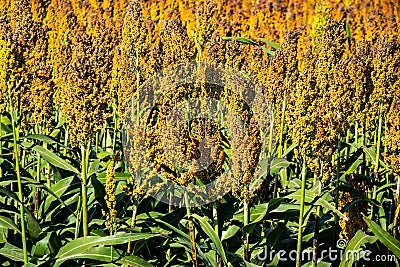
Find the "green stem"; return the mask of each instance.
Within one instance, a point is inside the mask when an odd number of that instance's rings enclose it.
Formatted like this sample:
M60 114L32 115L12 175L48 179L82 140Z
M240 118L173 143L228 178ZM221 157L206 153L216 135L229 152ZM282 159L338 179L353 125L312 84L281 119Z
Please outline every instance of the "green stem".
M303 161L302 171L301 182L301 189L300 210L299 220L298 231L297 250L296 267L300 267L301 265L301 256L302 248L303 220L304 214L305 198L306 178L306 162L304 158Z
M46 168L47 181L47 185L50 189L51 183L51 170L50 163L47 163ZM50 135L49 130L47 127L46 131L46 135ZM43 145L47 150L47 143L44 143Z
M244 237L244 259L245 261L249 261L249 246L248 248L249 236L248 234L245 230ZM244 200L244 208L243 212L244 218L244 229L249 223L249 204L247 200Z
M169 200L168 211L170 214L173 210L173 205L174 189L174 185L172 184L170 188L169 195Z
M20 169L19 150L19 146L18 142L19 138L19 127L17 124L17 122L14 117L17 116L14 114L10 117L12 117L12 123L14 144L15 164L15 171L17 176L18 190L18 195L20 203L19 207L20 211L20 218L22 237L23 254L24 262L26 265L28 262L27 249L26 238L25 221L25 217L23 203L22 187ZM12 114L14 112L11 105L11 110Z
M275 114L275 104L273 104L272 111L270 126L269 138L268 151L269 155L269 159L272 159L273 157L272 153L273 139L274 124Z
M136 221L137 207L136 203L133 203L132 210L131 224L130 227L133 228L135 227ZM133 251L133 242L129 242L128 245L128 252L130 255Z
M377 182L379 177L379 162L380 156L381 142L382 122L382 118L379 114L378 123L378 127L375 137L376 135L376 141L375 139L376 145L376 153L374 171L374 178L375 182ZM374 185L372 191L372 199L376 200L376 189L377 191L376 185ZM371 205L371 218L373 218L375 211L375 207Z
M88 152L90 144L89 143L87 149L83 144L81 147L81 157L82 163L81 161L82 167L81 171L82 185L82 213L83 233L84 237L88 236L88 222L87 201L87 178L88 158L89 154Z
M374 167L374 179L376 180L378 179L379 169L379 163L380 155L381 143L382 125L382 118L383 117L379 116L377 133L376 148L375 169ZM375 193L375 190L374 191Z
M36 189L35 201L34 210L34 215L37 219L38 215L38 211L40 198L40 189L38 186ZM41 157L39 153L37 153L37 172L36 179L39 183L41 179Z
M212 205L213 218L214 226L214 230L219 238L219 231L218 214L218 202L214 202ZM216 259L218 266L221 266L222 262L221 263L221 258L217 252L216 257Z
M186 206L188 220L190 239L191 243L192 255L193 267L197 267L198 266L197 261L197 256L194 231L193 221L192 221L189 202L188 194L185 190L184 194Z
M64 139L64 148L65 146L64 151L64 156L67 156L67 150L68 142L69 130L67 125L66 127Z
M98 154L98 150L99 136L99 132L97 131L95 135L95 154L97 155Z
M77 212L76 211L77 215L75 226L75 232L74 239L77 239L79 237L79 233L81 218L81 211L82 207L81 196L78 197Z
M315 224L314 234L313 245L313 258L312 265L313 267L317 267L317 261L318 257L317 256L318 250L319 232L320 217L321 211L321 206L317 206L316 210L315 219L316 219Z
M340 137L339 136L338 140L337 163L336 174L336 187L335 204L335 208L338 209L339 203L339 190L338 190L340 183L339 178L340 180L340 166L341 162L340 157L340 150L341 146ZM334 227L333 236L333 240L336 240L336 236L338 231L338 216L335 212L334 219L335 224Z
M280 127L279 140L278 158L281 158L283 154L283 135L285 123L286 104L286 91L283 97L282 110L282 111Z
M2 151L3 143L1 139L2 139L2 114L0 114L0 157L4 156L2 155ZM0 177L3 177L2 168L0 168Z
M345 140L348 145L350 141L350 133L351 135L350 129L348 129L346 135L346 140ZM350 152L351 152L349 147L346 147L345 150L345 158L348 159Z

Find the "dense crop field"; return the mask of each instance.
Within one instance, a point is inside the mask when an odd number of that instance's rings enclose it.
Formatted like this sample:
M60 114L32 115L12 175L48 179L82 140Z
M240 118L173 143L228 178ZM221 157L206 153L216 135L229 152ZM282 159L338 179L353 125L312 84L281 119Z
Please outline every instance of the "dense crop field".
M366 1L354 0L339 1L221 0L149 0L0 0L0 266L9 266L373 266L399 266L400 255L400 4L389 0Z

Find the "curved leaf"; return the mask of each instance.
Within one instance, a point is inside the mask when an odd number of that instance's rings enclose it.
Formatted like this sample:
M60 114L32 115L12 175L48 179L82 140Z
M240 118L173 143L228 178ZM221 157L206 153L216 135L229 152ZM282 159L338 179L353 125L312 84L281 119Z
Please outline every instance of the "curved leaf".
M137 233L135 234L123 233L110 236L101 237L97 236L89 236L76 239L69 242L65 246L61 247L56 257L57 259L55 266L59 266L65 261L71 259L77 258L81 254L90 249L96 246L100 245L104 246L109 245L116 245L130 242L132 241L143 240L151 238L157 236L157 234L145 233Z
M20 233L21 233L21 232L15 223L9 218L2 216L0 216L0 227L1 227L14 230Z
M197 219L202 229L208 236L213 242L215 245L218 253L221 257L223 261L227 264L228 264L228 262L226 256L225 251L219 238L217 234L212 227L205 218L198 216L200 215L195 214L191 215L196 219Z
M347 253L345 252L352 251L356 251L360 249L362 245L363 245L367 243L372 243L376 242L377 238L378 237L366 235L363 231L359 230L358 230L354 237L350 240L347 246L344 254L347 255ZM353 266L354 258L352 257L351 256L349 260L346 256L340 263L340 267L351 266Z
M121 261L123 264L123 266L142 267L150 267L154 266L143 259L139 257L131 255L129 256L124 257Z
M67 170L73 172L77 174L81 173L74 167L69 163L57 155L53 152L41 146L35 146L34 145L33 150L39 153L47 162L56 167Z
M391 235L384 230L376 223L370 219L368 217L364 216L364 220L370 229L375 235L383 245L384 245L391 251L392 251L397 258L400 258L400 242Z

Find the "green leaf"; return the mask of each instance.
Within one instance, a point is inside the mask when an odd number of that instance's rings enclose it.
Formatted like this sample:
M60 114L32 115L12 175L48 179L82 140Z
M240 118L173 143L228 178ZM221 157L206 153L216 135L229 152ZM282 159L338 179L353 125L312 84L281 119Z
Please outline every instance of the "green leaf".
M363 147L363 149L367 156L367 160L373 164L375 167L376 152L374 148L372 147Z
M123 173L117 172L116 171L115 176L116 181L125 181L129 179L132 175L133 174L127 173ZM97 178L100 182L104 184L106 181L106 172L102 172L97 174Z
M64 125L68 118L67 116L63 116L58 122L58 123L55 128L59 128Z
M9 218L2 216L0 216L0 227L6 228L8 229L12 229L20 233L21 233L21 232L15 223Z
M274 158L272 161L270 170L270 174L273 175L274 175L280 172L280 170L289 167L291 163L285 159L281 158Z
M46 252L48 244L49 244L50 237L52 236L53 232L45 232L41 234L40 233L38 240L38 241L35 245L33 254L34 256L39 258L44 256Z
M354 237L351 239L347 245L344 255L348 255L347 252L350 251L356 251L360 249L362 245L366 244L367 243L372 243L376 242L377 238L376 236L372 236L366 235L363 231L359 230L358 230ZM354 266L353 265L355 258L353 257L344 257L340 264L340 267L350 266Z
M118 259L119 255L116 251L116 250L111 247L96 247L73 255L68 259L89 259L98 261L103 262L110 262L114 261Z
M295 203L298 204L300 203L301 195L301 189L300 189L296 191L295 192L290 194L284 197L291 200L295 200L294 204ZM309 204L311 203L315 200L317 196L313 191L306 189L305 192L305 203Z
M261 46L264 51L269 55L273 56L274 54L274 52L263 46Z
M295 148L298 146L296 145L298 144L294 143L292 144L283 152L282 157L284 157L288 154Z
M131 255L130 256L126 256L119 262L122 262L124 267L126 266L137 267L150 267L154 266L143 259L139 257Z
M246 267L260 267L262 266L249 262L244 260L245 266Z
M30 236L34 239L38 239L38 237L41 232L41 228L39 224L36 219L31 212L26 212L27 229L28 229Z
M269 209L268 208L269 203L263 203L250 208L250 223L256 223L262 220L265 216Z
M74 167L66 161L64 160L53 152L41 146L37 145L33 147L33 150L39 153L47 162L56 167L73 172L77 174L81 173Z
M371 231L372 231L382 244L386 246L390 251L392 251L397 258L400 258L400 242L391 235L385 231L376 223L370 219L368 217L364 216L364 220L368 226Z
M199 224L200 224L201 228L208 236L213 242L216 248L218 253L221 257L225 264L229 264L228 263L226 256L225 251L219 238L217 234L209 223L206 219L206 218L200 216L196 214L193 214L192 217L198 220Z
M229 41L235 40L236 41L244 44L248 44L255 45L259 46L259 44L255 42L250 39L242 37L222 37L222 40Z
M348 219L344 214L335 208L335 206L330 203L326 200L322 198L319 198L315 203L316 205L320 205L326 209L331 211L333 212L341 218L347 221Z
M49 136L54 138L58 136L57 135L61 132L60 129L54 129L50 134ZM65 146L61 144L62 147L66 147Z
M230 225L227 230L223 231L221 237L221 241L223 241L232 237L240 230L240 227L236 225Z
M281 46L277 43L270 41L264 38L257 38L257 39L262 41L268 45L275 49L279 49Z
M155 219L155 221L161 224L162 224L173 231L181 236L187 240L191 239L190 238L188 234L184 232L170 224L160 219Z
M1 116L1 118L0 122L7 125L10 125L11 123L10 119L6 116Z
M45 143L52 144L57 144L58 142L53 138L46 135L36 134L32 134L24 137L23 138L31 139L41 141Z
M106 151L99 151L101 152L97 153L97 157L98 159L102 159L108 156L112 156L113 154L113 153Z
M59 198L64 195L66 191L69 189L74 178L72 177L68 177L59 181L55 184L54 184L49 188L46 190L50 192L50 196L47 197L44 205L44 209L46 212L52 202L57 199L62 203L64 202Z
M94 189L95 197L96 200L102 205L106 205L105 199L104 198L106 194L105 187L95 176L91 178L91 182Z
M96 174L99 167L100 161L101 160L97 159L95 160L89 164L89 168L87 176L90 177L95 174Z
M3 187L0 187L0 194L2 194L6 195L16 201L24 210L26 215L27 225L27 229L32 238L37 239L38 235L40 234L41 230L40 226L36 219L30 211L19 199L17 195L13 192Z
M236 41L240 43L252 45L259 46L268 54L272 56L274 55L274 52L267 48L263 46L262 46L258 43L248 38L242 37L222 37L222 40L229 41L235 40ZM276 44L271 42L269 43L274 44L272 45L276 46ZM262 39L266 41L268 40Z
M343 178L346 174L347 175L354 173L354 172L363 162L364 161L360 158L356 160L355 160L351 166L346 170L344 175L342 175Z
M323 207L328 210L332 211L340 217L345 220L348 220L348 218L325 199L324 200L323 196L318 196L317 194L310 190L305 190L305 203L310 204L319 205ZM286 196L285 198L291 199L295 199L297 201L294 203L300 203L301 193L301 189L291 194Z
M347 37L349 40L351 37L350 29L349 25L347 21L345 21L345 29Z
M4 247L0 249L0 255L17 262L22 262L24 261L23 250L20 248L14 246L9 243L6 243Z
M59 266L67 260L75 258L80 254L96 246L101 245L103 246L123 244L128 242L140 240L145 240L157 236L157 234L143 233L127 234L129 233L124 233L111 236L102 237L94 236L89 236L76 239L71 241L61 248L56 256L57 260L55 266Z

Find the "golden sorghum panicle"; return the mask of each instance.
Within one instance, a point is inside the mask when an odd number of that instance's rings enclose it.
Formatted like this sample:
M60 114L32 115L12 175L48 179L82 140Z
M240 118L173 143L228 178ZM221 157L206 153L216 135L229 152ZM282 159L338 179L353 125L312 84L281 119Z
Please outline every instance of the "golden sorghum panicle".
M246 110L242 116L248 120L245 123L246 131L241 127L245 126L236 118L232 118L227 122L231 130L231 161L232 167L230 176L226 182L228 186L232 187L232 192L235 197L248 201L252 198L255 192L251 191L250 185L253 181L255 177L262 147L262 143L260 139L260 130L257 122L254 117L246 117L250 115Z
M83 143L90 140L98 130L102 129L105 120L111 116L110 104L112 103L113 99L112 91L110 90L111 84L112 54L111 52L113 47L112 24L109 20L103 20L94 13L89 17L86 27L82 26L75 30L71 46L71 60L69 63L65 81L61 88L60 99L63 115L68 117L67 122L71 130L71 141L74 143Z
M48 127L51 123L51 119L53 115L53 98L54 88L51 74L51 63L48 51L48 42L47 29L43 28L40 22L34 22L31 28L31 40L29 43L29 48L24 52L25 64L27 74L29 82L28 92L22 96L21 102L23 113L23 120L25 121L33 127L36 125L44 127Z
M111 228L115 228L116 219L117 215L116 204L117 204L116 197L116 186L117 182L115 176L114 162L112 162L108 165L106 173L106 178L105 191L106 193L104 198L106 202L108 210L107 216L107 220L106 225Z
M70 45L73 33L78 24L76 16L73 12L71 4L68 1L52 0L49 6L46 18L44 20L44 24L49 27L48 38L48 47L49 53L52 63L52 71L55 84L57 89L62 87L68 66L71 59L71 47Z
M345 114L340 104L341 96L348 94L349 87L338 86L334 83L341 79L335 79L335 75L340 74L336 69L341 64L341 60L344 53L344 46L345 40L343 27L342 25L331 21L326 27L323 36L320 40L318 49L314 48L309 50L302 58L303 66L298 79L296 88L294 92L289 93L288 102L288 116L287 120L289 127L289 133L293 141L299 145L299 149L300 155L307 158L308 165L314 172L319 173L322 165L322 170L326 179L334 169L331 165L332 157L336 150L338 138L343 134L346 128L347 118L349 114Z
M380 116L384 117L388 111L393 98L396 86L399 84L398 76L398 72L400 64L400 47L398 42L391 40L388 36L384 35L375 43L372 49L373 56L372 63L373 69L371 73L371 78L373 86L373 89L366 105L366 128L369 132L377 127L376 116Z
M314 20L312 24L312 43L314 47L319 48L319 44L321 40L323 37L326 26L327 26L331 19L331 10L328 6L328 3L324 1L323 0L321 4L316 4L316 8L315 9L316 15L314 16Z
M314 113L318 105L317 101L318 99L318 91L315 86L316 82L316 76L314 72L317 59L317 56L312 51L310 46L309 49L303 56L302 61L303 68L299 75L295 89L288 92L287 109L286 124L288 125L289 135L292 141L299 145L298 153L302 156L306 156L311 154L311 143L315 136L316 116Z
M182 24L179 20L170 20L165 22L164 28L161 33L162 52L162 56L163 66L165 68L169 66L178 64L182 63L186 63L193 59L194 50L194 46L193 42L188 38L187 32Z
M265 79L265 82L257 82L260 84L265 86L266 95L269 101L272 102L275 108L275 122L277 133L284 133L286 129L281 129L281 119L284 101L284 99L291 91L295 89L298 72L298 46L297 48L299 35L298 31L287 32L287 33L280 49L276 51L264 73L263 71L258 72L262 79Z
M353 88L352 92L353 91L351 99L353 102L352 106L353 110L353 114L349 118L349 123L353 123L357 122L360 127L363 123L365 118L365 114L364 110L368 101L370 95L373 89L373 84L371 80L371 70L372 72L371 63L372 59L371 52L371 44L365 41L357 43L352 53L347 62L344 63L346 71L346 78L347 84Z
M120 44L116 47L113 68L113 87L116 88L118 101L117 99L118 112L121 120L129 112L130 104L134 93L141 84L158 72L161 68L160 38L159 30L152 19L143 15L142 3L134 1L129 4L126 11L121 31Z
M385 160L391 165L391 169L394 174L400 175L400 88L398 85L396 89L396 94L390 109L387 119L385 131L385 136L383 140L383 144L387 147L388 151L385 155Z
M10 0L0 0L0 19L2 19L7 20L10 15L10 11L12 7L12 1Z
M10 37L10 29L7 29L7 25L2 23L5 20L1 20L0 33L0 113L3 113L5 111L8 104L8 99L9 93L8 91L9 87L9 83L12 79L12 71L14 67L14 56L13 52L15 48L12 44Z
M19 111L21 115L21 127L26 130L28 124L35 125L39 125L43 122L49 124L49 120L52 115L52 100L53 92L52 88L50 63L47 52L47 31L40 22L33 21L30 2L20 0L14 2L12 7L10 19L2 18L1 35L0 40L3 44L1 50L2 55L1 70L2 79L1 83L2 113L5 107L5 102L11 98L13 103L13 108Z
M20 110L19 102L29 88L29 79L26 66L24 64L26 53L32 46L31 40L32 34L31 29L33 24L32 15L29 2L25 0L18 0L13 3L9 24L4 28L10 31L7 35L13 47L12 52L14 60L13 69L8 70L11 75L9 76L10 92L9 96L12 100L14 109Z

